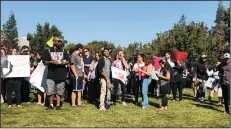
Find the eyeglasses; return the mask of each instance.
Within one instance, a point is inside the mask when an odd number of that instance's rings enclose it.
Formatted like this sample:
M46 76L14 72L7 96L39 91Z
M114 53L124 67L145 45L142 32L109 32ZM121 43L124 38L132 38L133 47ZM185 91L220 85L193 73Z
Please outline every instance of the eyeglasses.
M83 52L87 52L89 51L85 51Z
M63 41L61 40L56 40L56 42L60 43L61 42Z

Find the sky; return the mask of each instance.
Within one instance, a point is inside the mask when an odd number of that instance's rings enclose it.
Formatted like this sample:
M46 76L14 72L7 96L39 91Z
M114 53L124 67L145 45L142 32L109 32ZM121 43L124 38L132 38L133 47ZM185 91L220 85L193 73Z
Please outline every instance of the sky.
M102 41L108 41L120 46L126 47L131 43L138 42L147 43L152 41L156 37L156 33L167 31L172 28L173 24L178 22L181 16L185 14L187 18L187 22L192 21L203 22L210 28L214 23L216 12L218 5L217 1L165 1L98 1L22 1L17 2L15 1L1 1L1 24L5 24L8 19L11 9L14 13L17 21L17 25L19 36L24 37L29 33L34 33L36 30L36 25L39 23L43 25L46 21L50 23L50 25L55 25L62 31L65 38L70 43L79 43L86 44L94 40ZM229 0L222 3L225 7L229 7Z

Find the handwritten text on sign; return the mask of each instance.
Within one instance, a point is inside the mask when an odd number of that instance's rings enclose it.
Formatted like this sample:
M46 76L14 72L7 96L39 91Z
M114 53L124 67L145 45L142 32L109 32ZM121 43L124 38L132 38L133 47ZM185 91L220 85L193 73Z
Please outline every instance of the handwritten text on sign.
M7 58L8 63L7 64L7 68L3 68L3 74L6 75L5 78L18 77L29 77L30 75L30 64L29 55L8 55Z
M120 80L125 84L127 78L126 78L127 76L127 72L119 69L115 67L111 67L112 71L112 78L119 79Z

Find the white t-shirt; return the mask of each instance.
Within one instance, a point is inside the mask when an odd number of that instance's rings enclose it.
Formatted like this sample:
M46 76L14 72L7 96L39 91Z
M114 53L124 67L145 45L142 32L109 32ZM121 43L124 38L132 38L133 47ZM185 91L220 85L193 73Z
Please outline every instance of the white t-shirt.
M134 66L135 69L142 68L145 66L144 61L143 63L139 63L139 68L137 62ZM135 74L138 76L138 73Z
M175 65L171 60L172 59L169 59L167 60L170 65L172 68L176 66Z

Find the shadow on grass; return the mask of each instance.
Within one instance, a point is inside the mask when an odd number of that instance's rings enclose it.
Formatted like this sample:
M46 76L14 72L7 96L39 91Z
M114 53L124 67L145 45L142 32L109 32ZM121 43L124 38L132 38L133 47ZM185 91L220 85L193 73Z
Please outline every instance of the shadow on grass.
M197 106L195 107L200 107L204 108L209 109L220 112L224 112L215 108L211 105L205 105L192 103L190 104Z
M149 102L150 105L156 107L156 108L160 108L160 104L153 102Z

